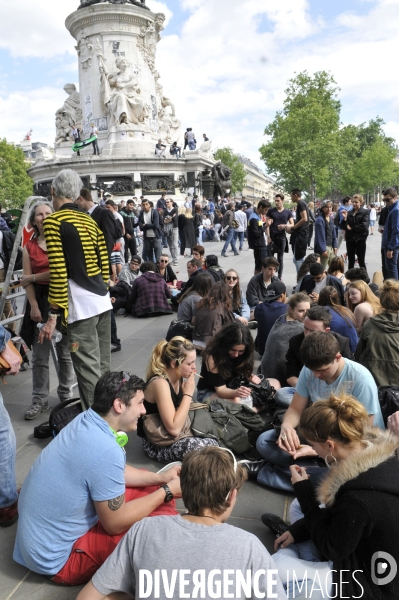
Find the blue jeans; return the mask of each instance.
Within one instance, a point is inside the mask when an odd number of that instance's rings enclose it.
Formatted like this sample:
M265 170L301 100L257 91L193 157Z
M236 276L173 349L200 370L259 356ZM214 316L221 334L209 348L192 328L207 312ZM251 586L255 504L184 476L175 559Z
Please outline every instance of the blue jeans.
M393 251L393 255L392 258L387 258L386 253L388 249L384 249L384 255L386 274L386 278L391 279L398 280L398 266L399 248L395 248Z
M292 402L293 396L295 392L295 388L291 387L285 387L278 390L275 394L275 401L277 405L283 407L288 408Z
M229 227L227 231L227 238L222 250L222 254L226 254L225 253L228 248L229 244L231 244L231 247L234 252L234 254L238 254L235 243L235 241L234 237L235 231L233 227Z
M0 508L6 508L10 506L16 501L18 497L16 485L15 467L16 455L16 439L9 415L4 405L3 398L0 392Z
M189 149L190 150L194 150L196 149L196 145L195 142L190 142L188 143Z
M243 248L244 242L244 231L240 232L234 231L235 243L238 239L239 241L239 248L240 252Z
M293 493L293 488L291 482L291 474L289 468L294 462L291 456L280 448L276 443L278 435L275 430L269 430L260 435L256 443L256 448L260 455L268 461L260 470L257 479L258 483L272 488L284 490ZM327 469L317 466L316 459L313 466L309 466L308 463L313 462L313 457L305 457L295 462L299 465L306 460L306 465L307 472L311 475L313 485L317 487L318 481L326 475Z

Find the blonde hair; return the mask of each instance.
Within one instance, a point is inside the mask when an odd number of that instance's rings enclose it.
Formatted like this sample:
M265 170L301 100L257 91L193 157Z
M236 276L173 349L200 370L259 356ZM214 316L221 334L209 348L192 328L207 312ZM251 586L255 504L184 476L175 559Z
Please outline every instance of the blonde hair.
M361 203L359 204L364 204L364 199L362 195L360 194L355 194L352 198L352 202L356 200L357 200Z
M190 208L186 208L184 213L185 217L191 219L193 218L192 209Z
M299 430L301 435L311 442L324 442L328 439L333 439L345 445L361 442L364 436L364 430L368 425L368 414L363 404L351 395L344 393L339 394L331 394L327 399L319 400L313 404L302 413L300 421Z
M399 282L393 279L389 279L384 281L380 297L380 301L382 308L386 311L396 312L399 311Z
M181 336L176 336L168 342L164 339L160 340L157 345L153 348L152 354L146 370L146 380L148 380L155 376L160 376L165 377L167 373L167 369L171 366L171 362L175 361L178 367L184 360L189 352L194 350L193 343Z
M364 281L359 280L349 283L348 288L348 292L350 288L355 288L361 292L361 302L358 304L365 302L369 303L373 310L373 314L377 314L381 312L381 306L380 301L375 295L369 287ZM348 293L348 305L349 309L353 312L357 305L354 305L351 301Z

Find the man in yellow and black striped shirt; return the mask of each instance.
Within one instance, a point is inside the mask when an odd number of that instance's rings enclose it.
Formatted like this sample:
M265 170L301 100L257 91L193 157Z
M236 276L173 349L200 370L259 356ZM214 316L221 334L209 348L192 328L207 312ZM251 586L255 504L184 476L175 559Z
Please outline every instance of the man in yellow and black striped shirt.
M110 370L110 312L112 308L108 292L109 262L104 236L92 218L74 203L80 194L83 184L76 172L70 169L63 169L52 182L53 205L55 212L46 219L44 226L50 269L50 287L49 294L50 310L47 322L41 331L40 338L51 339L59 315L67 327L68 341L83 406L87 409L93 402L94 388L101 375Z

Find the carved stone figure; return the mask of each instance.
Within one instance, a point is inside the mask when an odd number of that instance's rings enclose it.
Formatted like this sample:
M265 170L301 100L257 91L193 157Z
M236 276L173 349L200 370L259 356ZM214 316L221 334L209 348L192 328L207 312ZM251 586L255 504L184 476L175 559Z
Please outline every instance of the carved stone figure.
M89 38L83 36L79 41L77 46L75 46L81 63L84 70L86 70L92 66L92 54L93 46Z
M231 178L231 170L225 165L219 161L212 167L212 176L215 180L214 189L214 193L213 197L217 198L219 196L223 198L226 192L230 190L232 185Z
M148 111L144 99L140 96L141 91L138 85L138 80L131 68L128 62L125 58L116 58L115 63L118 70L110 74L107 70L101 48L98 43L97 48L97 55L101 80L101 95L103 103L108 111L110 118L110 127L124 123L127 124L136 124L143 123L148 116Z
M161 109L158 113L159 131L161 138L165 140L166 142L171 143L178 140L181 123L180 121L169 113L165 113L165 109Z
M210 140L203 142L200 146L198 152L202 155L211 158L212 156L212 141Z
M65 101L63 107L57 110L56 114L66 114L68 118L69 122L69 126L75 125L82 121L82 113L80 99L80 94L76 89L76 85L68 83L63 88L68 95L68 97Z
M186 191L187 187L187 182L185 177L184 174L179 176L178 183L176 184L179 188L182 193Z
M160 33L164 28L165 15L162 13L157 13L155 16L155 22L147 21L147 25L142 26L140 30L137 46L143 57L149 66L152 73L156 73L155 67L156 45L161 39Z

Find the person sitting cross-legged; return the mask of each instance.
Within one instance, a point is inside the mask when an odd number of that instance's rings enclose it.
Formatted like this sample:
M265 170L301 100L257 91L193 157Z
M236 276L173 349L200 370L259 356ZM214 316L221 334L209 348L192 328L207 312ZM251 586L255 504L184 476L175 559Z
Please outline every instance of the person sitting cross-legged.
M330 333L312 332L304 340L301 347L301 358L304 364L297 382L294 397L284 416L279 436L274 430L265 432L259 436L256 447L261 456L268 461L259 471L258 482L271 487L292 491L289 468L298 459L305 457L316 457L316 454L309 445L302 445L296 430L302 414L309 402L314 403L332 393L349 393L364 405L369 416L369 424L385 429L378 397L377 387L371 374L366 368L342 357L338 341ZM315 482L323 475L323 471L316 464L311 476Z
M180 498L179 468L175 467L158 474L126 465L126 456L122 447L128 440L126 432L136 431L138 418L145 414L144 401L145 382L136 376L123 372L109 372L100 378L95 388L93 407L74 418L42 452L33 465L22 487L19 500L19 521L13 557L15 561L36 573L51 577L56 584L79 585L87 582L111 553L130 527L136 522L150 515L177 515L174 503L164 504L170 493Z
M263 545L255 535L226 523L232 512L240 489L246 478L244 469L229 450L210 446L188 454L183 461L181 473L182 498L188 512L171 518L146 519L133 527L87 586L79 594L76 600L103 600L107 598L130 599L148 597L152 598L215 597L222 598L233 597L232 589L240 591L233 596L251 598L264 597L284 600L286 596L280 580L276 575L276 565ZM160 566L163 570L160 585L160 594L156 596L155 577ZM186 578L173 579L178 569ZM167 591L166 582L172 582L173 591ZM241 583L243 580L248 582L245 593ZM229 581L224 577L219 573L229 573ZM199 552L200 547L207 550Z
M141 264L140 269L142 275L134 281L129 299L126 306L128 312L137 317L157 316L163 314L168 314L172 313L172 309L168 301L172 297L168 286L160 273L156 272L156 265L150 261L146 261Z
M309 275L305 275L299 287L299 291L304 291L308 293L313 303L317 303L320 292L323 289L327 286L332 286L337 290L339 299L341 305L345 306L344 289L340 280L332 275L328 275L327 272L321 262L310 265Z

